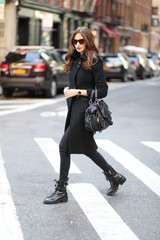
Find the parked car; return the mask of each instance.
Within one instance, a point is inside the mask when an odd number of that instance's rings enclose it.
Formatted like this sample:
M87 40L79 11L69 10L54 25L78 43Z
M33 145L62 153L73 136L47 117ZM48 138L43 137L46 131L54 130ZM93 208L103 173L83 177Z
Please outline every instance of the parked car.
M151 70L152 77L153 76L159 76L160 74L160 61L158 55L149 53L147 56L147 60L148 59Z
M150 67L151 71L151 75L152 77L159 76L160 74L160 67L157 62L152 59L153 58L148 58L148 60Z
M63 63L60 57L58 52L54 49L50 47L34 46L15 46L13 50L9 52L1 64L0 69L1 74L0 75L0 81L2 88L4 96L12 96L15 90L20 90L25 89L33 92L37 91L43 91L46 97L53 97L57 94L57 89L62 88L68 84L67 79L68 81L68 75L64 72L63 67Z
M129 79L134 80L132 81L136 80L136 69L134 65L132 64L127 56L127 55L120 53L116 54L103 54L102 57L104 65L104 69L106 77L107 80L114 79L120 79L124 82L125 82Z
M55 77L55 81L56 87L57 89L61 89L67 86L69 82L69 74L64 71L64 66L65 60L63 59L61 54L58 49L52 49L54 50L50 50L48 51L47 49L46 53L51 57L52 61L52 70Z
M137 54L135 55L128 55L129 58L131 62L135 65L136 69L137 78L138 76L141 79L145 79L147 77L151 77L152 73L151 74L151 69L147 58L143 57L141 56L143 55Z
M65 59L68 49L64 48L60 49L57 49L57 51L58 51L63 62L65 62Z
M160 66L160 55L158 54L148 53L148 56L147 57L152 59L154 62Z

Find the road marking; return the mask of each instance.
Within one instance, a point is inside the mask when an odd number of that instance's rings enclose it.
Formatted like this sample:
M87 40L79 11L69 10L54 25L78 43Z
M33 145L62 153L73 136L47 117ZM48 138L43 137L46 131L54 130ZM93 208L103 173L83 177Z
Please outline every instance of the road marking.
M51 138L34 138L34 139L39 146L42 151L49 161L54 169L56 173L59 173L60 169L60 163L59 148L58 144ZM70 173L81 174L81 172L77 166L71 161Z
M16 209L14 203L12 199L10 187L6 174L6 172L4 166L4 161L2 157L1 150L0 151L0 238L4 240L22 240L24 239L18 218L16 214Z
M105 151L121 164L138 178L155 193L159 196L160 196L160 176L153 171L142 163L132 155L128 152L115 144L108 140L96 140L97 143L99 147L103 149Z
M60 111L56 112L43 112L39 115L42 117L56 117L54 116L62 117L66 117L67 115L67 111Z
M16 109L6 110L2 110L4 111L0 112L0 116L8 115L11 114L21 112L23 112L35 109L41 107L48 105L50 105L65 101L64 96L63 98L50 100L46 100L41 102L37 102L29 105L24 106L20 106Z
M24 108L28 105L17 105L7 104L9 105L4 104L6 105L1 106L3 105L0 105L0 110L3 109L1 110L6 109L15 109L20 108Z
M115 211L106 200L92 184L82 183L75 183L77 184L72 184L68 185L68 188L78 203L89 220L99 236L100 236L101 240L138 240L138 238L125 223L122 219Z
M155 142L145 141L141 141L141 143L145 145L150 148L151 148L160 153L160 142Z

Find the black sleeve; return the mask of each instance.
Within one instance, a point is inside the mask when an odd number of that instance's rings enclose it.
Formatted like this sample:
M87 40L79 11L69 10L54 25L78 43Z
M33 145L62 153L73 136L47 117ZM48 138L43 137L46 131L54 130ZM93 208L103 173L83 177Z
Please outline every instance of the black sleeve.
M103 68L103 62L101 58L99 56L98 59L97 63L93 66L92 73L94 83L97 88L98 96L98 98L103 98L107 96L108 91L108 87L105 76ZM89 99L91 95L91 93L93 89L88 89L87 92Z

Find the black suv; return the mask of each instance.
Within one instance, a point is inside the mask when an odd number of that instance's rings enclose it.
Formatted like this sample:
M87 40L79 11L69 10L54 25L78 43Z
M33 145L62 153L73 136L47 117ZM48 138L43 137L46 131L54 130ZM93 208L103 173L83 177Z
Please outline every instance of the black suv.
M58 89L65 87L68 83L68 74L64 73L63 65L64 63L59 55L58 51L52 47L34 46L15 46L11 52L9 52L1 64L0 69L0 81L2 88L4 96L11 96L15 90L19 90L23 89L33 92L38 90L43 91L46 97L54 97L56 94Z

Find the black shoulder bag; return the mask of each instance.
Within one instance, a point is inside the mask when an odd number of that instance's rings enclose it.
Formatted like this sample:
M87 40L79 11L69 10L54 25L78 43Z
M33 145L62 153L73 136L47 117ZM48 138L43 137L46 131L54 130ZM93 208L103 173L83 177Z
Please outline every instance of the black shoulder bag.
M105 129L109 127L111 125L113 125L111 114L111 113L108 106L104 101L103 99L98 99L97 90L96 86L95 88L96 89L92 91L91 96L89 102L89 107L86 109L85 114L85 129L88 131L93 133L100 132ZM95 95L95 99L93 103L93 95Z

